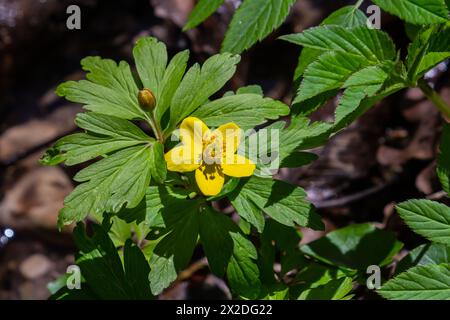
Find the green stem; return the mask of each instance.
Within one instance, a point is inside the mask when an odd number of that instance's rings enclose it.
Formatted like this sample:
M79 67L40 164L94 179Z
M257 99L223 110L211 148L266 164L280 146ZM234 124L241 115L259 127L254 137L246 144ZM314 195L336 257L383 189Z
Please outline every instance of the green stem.
M359 9L359 8L362 4L364 1L365 0L358 0L355 5L355 10L358 9Z
M155 119L152 113L150 115L146 113L145 114L146 118L148 123L152 129L153 133L154 131L155 136L159 142L164 143L164 137L161 129L158 122Z
M418 84L419 87L423 92L426 96L446 118L450 120L450 107L434 89L423 79L421 79Z

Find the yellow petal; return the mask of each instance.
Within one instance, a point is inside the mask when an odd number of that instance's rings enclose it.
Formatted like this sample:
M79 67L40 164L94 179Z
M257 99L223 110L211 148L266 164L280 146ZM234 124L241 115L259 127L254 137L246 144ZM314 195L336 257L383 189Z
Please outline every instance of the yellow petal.
M235 123L231 122L220 126L215 130L213 131L212 135L217 135L222 141L226 153L235 154L239 146L241 139L241 129Z
M250 160L240 155L235 154L232 158L228 157L224 159L224 163L222 163L222 169L224 174L228 176L235 177L246 177L252 175L256 167L254 163Z
M167 164L167 168L169 171L184 172L188 172L196 170L200 166L201 162L201 152L196 158L193 153L193 149L190 150L191 152L184 146L179 146L172 149L165 154L165 160Z
M199 119L195 117L188 117L183 120L180 126L180 138L183 143L190 141L192 143L201 145L203 140L204 135L209 132L209 128Z
M219 166L215 165L203 165L195 171L195 178L198 186L200 190L204 195L209 196L213 196L218 194L221 190L224 183L224 175L220 170Z

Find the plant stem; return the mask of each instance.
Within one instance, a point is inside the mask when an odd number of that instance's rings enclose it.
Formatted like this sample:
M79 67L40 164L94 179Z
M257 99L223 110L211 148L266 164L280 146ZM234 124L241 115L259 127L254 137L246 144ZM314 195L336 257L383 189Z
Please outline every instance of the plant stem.
M419 87L427 97L445 117L449 122L450 120L450 107L434 89L423 79L421 79L418 84Z
M358 0L355 5L355 10L359 8L362 4L364 1L365 0Z
M153 133L154 131L155 136L159 142L164 143L164 137L161 129L158 122L156 121L152 113L149 114L145 113L146 118L148 123L152 129Z

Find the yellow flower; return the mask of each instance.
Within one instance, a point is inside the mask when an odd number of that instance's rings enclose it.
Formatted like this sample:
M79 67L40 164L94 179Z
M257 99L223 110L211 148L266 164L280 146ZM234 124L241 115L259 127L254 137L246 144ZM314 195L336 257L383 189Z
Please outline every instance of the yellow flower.
M225 180L224 176L239 177L251 176L255 169L255 164L248 159L240 155L235 154L239 145L241 136L241 129L234 123L228 123L221 126L214 130L210 130L200 119L193 117L189 117L184 119L180 126L180 137L182 145L174 148L165 154L168 171L185 172L195 171L195 178L199 188L204 195L210 196L217 195L221 190Z

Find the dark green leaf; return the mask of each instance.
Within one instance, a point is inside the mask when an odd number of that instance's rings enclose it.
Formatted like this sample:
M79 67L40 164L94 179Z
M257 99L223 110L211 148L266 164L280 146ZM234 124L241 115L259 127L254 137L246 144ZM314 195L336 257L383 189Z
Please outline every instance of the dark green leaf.
M187 22L182 31L186 31L195 27L205 20L219 8L225 0L200 0L190 14Z
M450 226L450 207L434 201L426 200L411 200L404 202L397 205L397 211L402 218L411 229L415 232L431 241L446 244L450 244L450 234L449 230Z
M370 224L355 224L329 233L323 237L299 248L302 252L312 257L329 264L349 269L365 271L368 266L373 265L383 266L388 264L392 261L392 257L399 252L403 245L402 243L396 240L394 235L385 231L376 228Z
M384 10L394 15L398 16L402 19L410 23L419 25L426 24L430 24L446 22L448 18L448 10L444 0L394 0L396 1L388 0L373 0L373 2Z
M236 11L233 17L222 45L222 52L240 53L249 48L258 41L262 40L276 28L280 26L288 14L290 7L296 0L245 0Z

